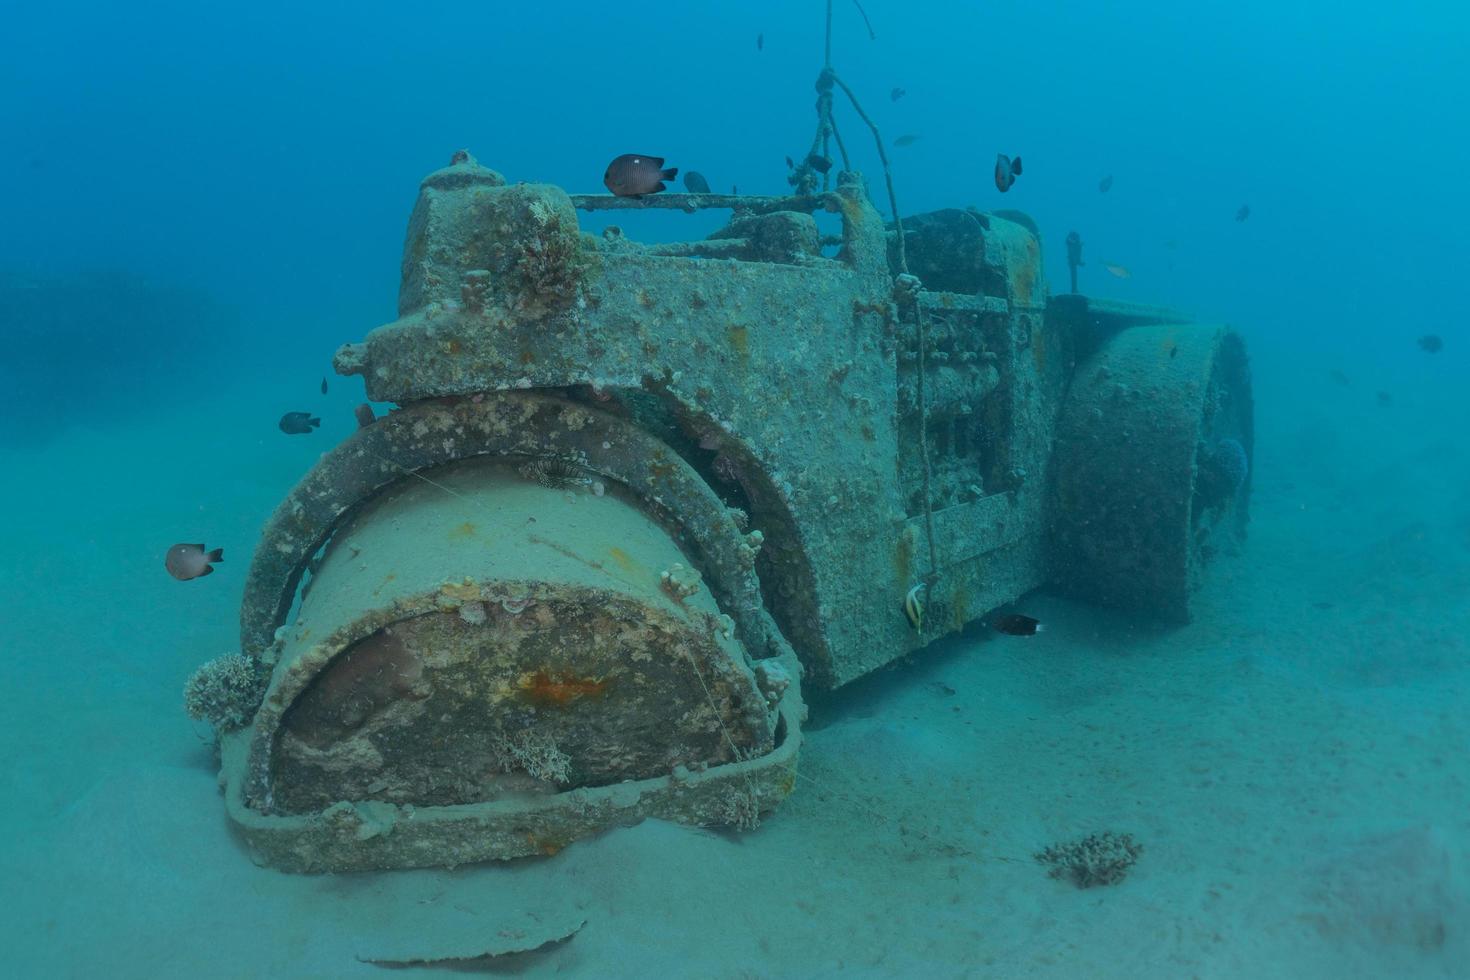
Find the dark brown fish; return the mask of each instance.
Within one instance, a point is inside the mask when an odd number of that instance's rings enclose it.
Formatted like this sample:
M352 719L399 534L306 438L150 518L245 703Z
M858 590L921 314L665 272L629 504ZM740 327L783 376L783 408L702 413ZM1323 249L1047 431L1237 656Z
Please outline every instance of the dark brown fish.
M788 170L795 170L795 162L790 155L785 156L785 160Z
M1389 407L1392 403L1392 395L1386 391L1381 390L1376 392L1377 403L1381 407Z
M710 194L710 187L706 179L700 173L691 171L685 174L683 180L684 186L689 193Z
M1114 179L1112 175L1107 175L1099 181L1098 190L1102 193L1107 193L1113 185Z
M308 412L289 412L282 416L278 424L279 429L287 434L308 434L315 428L320 426L320 418L314 417Z
M906 95L906 91L902 88L898 87L894 87L891 91L891 100L895 102L897 101Z
M1250 205L1244 204L1236 211L1235 220L1238 222L1243 222L1248 219L1251 213Z
M1339 369L1334 369L1329 372L1329 378L1335 383L1345 387L1350 387L1351 383L1347 375Z
M323 395L327 394L328 390L328 384L327 380L324 376L321 382L320 390Z
M641 154L623 154L614 159L609 165L604 176L604 184L614 195L622 197L635 197L663 191L665 187L664 180L671 180L677 176L678 168L663 168L664 159Z
M185 581L208 575L213 572L212 563L222 561L223 548L205 552L205 544L190 544L180 543L173 546L168 550L165 561L165 567L169 574L176 579Z
M764 37L763 32L758 34L756 42L758 51L763 50L764 41Z
M1013 159L1003 154L998 154L994 174L995 183L999 191L1004 192L1008 191L1022 171L1022 162L1019 156Z
M1442 339L1439 335L1430 334L1419 337L1417 342L1419 347L1427 353L1437 353L1441 351L1443 347Z
M364 403L359 405L355 408L354 413L359 428L365 428L371 425L377 420L373 409L370 404Z
M808 156L805 163L815 171L822 174L827 174L831 169L833 162L831 159L814 152Z
M1044 626L1036 619L1020 614L1006 614L994 618L991 622L992 627L998 631L1009 635L1020 636L1026 636L1033 635L1044 630Z
M896 147L906 147L911 145L917 141L920 137L916 134L904 134L895 139L893 145Z

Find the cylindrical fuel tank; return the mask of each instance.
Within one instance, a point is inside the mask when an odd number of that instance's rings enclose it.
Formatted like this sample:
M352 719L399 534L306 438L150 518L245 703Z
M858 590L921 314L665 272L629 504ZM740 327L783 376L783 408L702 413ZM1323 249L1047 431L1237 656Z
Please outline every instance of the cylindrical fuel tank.
M667 446L622 418L543 393L526 392L417 402L378 420L324 455L274 512L252 563L242 614L242 645L270 669L269 684L247 727L221 731L222 776L229 815L264 862L297 872L447 865L551 852L582 836L647 817L750 828L791 791L800 742L800 665L761 605L753 565L760 541Z

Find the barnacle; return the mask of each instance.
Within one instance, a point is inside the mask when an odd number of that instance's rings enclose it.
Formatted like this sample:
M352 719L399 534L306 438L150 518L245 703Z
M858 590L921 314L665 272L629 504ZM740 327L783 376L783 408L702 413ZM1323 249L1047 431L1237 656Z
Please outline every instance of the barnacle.
M543 304L553 308L566 306L575 299L586 265L576 230L565 227L561 216L545 202L533 200L528 207L535 227L514 246L515 271L521 282L519 303L523 306Z
M566 783L571 777L571 758L560 750L550 735L532 730L521 730L508 737L498 734L492 738L491 748L499 767L506 772L521 770L536 779L556 783Z
M718 823L744 831L754 830L760 825L761 819L759 799L751 788L747 787L742 789L731 788L716 801L714 815Z
M667 594L676 601L682 603L684 599L699 592L703 580L698 570L677 562L660 573L660 585Z

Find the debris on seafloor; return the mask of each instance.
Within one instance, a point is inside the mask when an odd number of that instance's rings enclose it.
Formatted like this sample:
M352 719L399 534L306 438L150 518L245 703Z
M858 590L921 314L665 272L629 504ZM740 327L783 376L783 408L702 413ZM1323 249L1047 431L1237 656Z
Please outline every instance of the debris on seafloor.
M1130 835L1107 831L1072 842L1053 845L1033 856L1038 862L1049 866L1049 877L1070 881L1079 888L1115 884L1123 880L1144 849Z
M493 939L472 944L462 942L457 948L431 953L378 951L357 954L358 961L391 968L422 965L460 967L486 963L492 959L542 951L569 941L588 921L582 918L573 925L558 927L554 926L535 932L524 929L502 929Z

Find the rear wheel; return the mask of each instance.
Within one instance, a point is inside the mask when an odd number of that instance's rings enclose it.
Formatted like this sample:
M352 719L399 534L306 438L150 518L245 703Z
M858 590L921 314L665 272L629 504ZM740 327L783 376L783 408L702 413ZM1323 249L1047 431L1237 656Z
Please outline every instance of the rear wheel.
M1248 515L1253 445L1251 384L1244 344L1233 331L1177 325L1136 326L1120 332L1077 369L1059 424L1052 515L1052 570L1057 583L1069 592L1112 606L1135 609L1176 621L1188 621L1190 600L1212 560L1243 541Z

